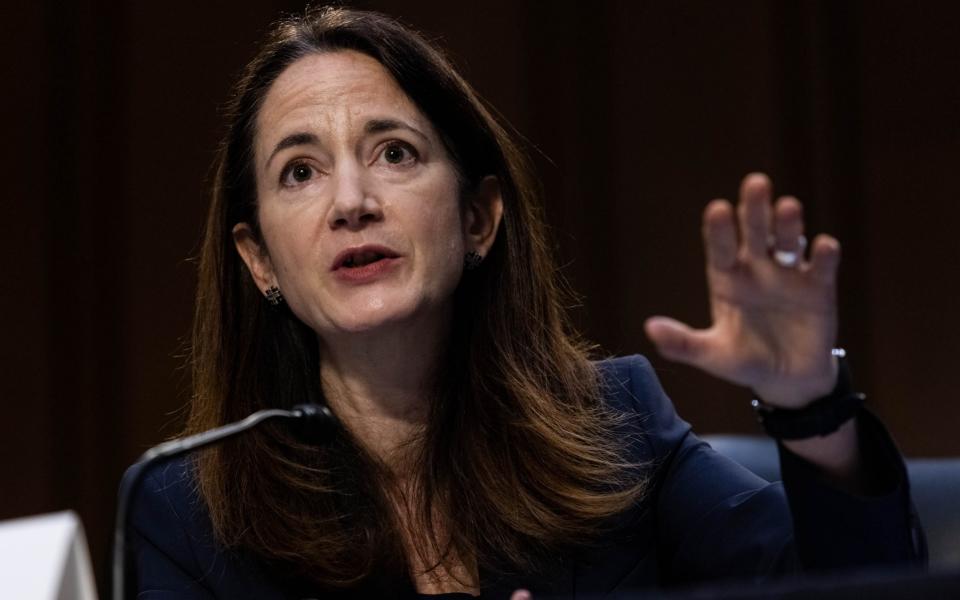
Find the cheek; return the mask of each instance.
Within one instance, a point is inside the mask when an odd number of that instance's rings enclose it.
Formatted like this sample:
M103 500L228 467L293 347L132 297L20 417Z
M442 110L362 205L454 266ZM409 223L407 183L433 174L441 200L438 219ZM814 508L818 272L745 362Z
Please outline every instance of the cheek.
M465 239L464 232L464 219L459 198L459 183L452 171L443 173L442 177L434 179L418 189L411 189L409 194L405 195L405 200L409 200L411 211L401 211L414 220L406 222L420 247L420 252L429 257L428 262L436 275L442 275L446 279L451 276L458 277L463 261Z
M309 260L311 243L310 232L299 226L296 221L280 224L273 222L268 218L261 221L263 236L266 242L274 271L281 283L285 283L287 288L296 283L296 279L306 266Z
M442 262L449 271L452 267L462 265L464 250L464 239L461 216L456 208L452 210L443 211L443 216L436 215L427 223L431 230L426 237L428 242L432 244L437 260Z
M454 228L445 240L445 243L438 243L436 247L438 252L443 254L438 259L442 265L440 269L442 282L438 282L442 288L442 294L450 295L459 283L463 274L465 249L463 237L459 230Z

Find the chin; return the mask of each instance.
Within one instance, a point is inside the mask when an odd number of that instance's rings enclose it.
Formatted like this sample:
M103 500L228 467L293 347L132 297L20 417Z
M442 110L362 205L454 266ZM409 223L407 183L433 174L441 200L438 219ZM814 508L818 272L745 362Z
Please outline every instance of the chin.
M433 329L435 323L447 318L449 314L447 303L440 303L421 298L415 301L401 298L386 299L381 297L372 297L356 303L340 314L334 325L340 334L368 334L380 331L387 333L392 330L414 328L418 331Z
M424 312L415 308L376 298L369 300L366 304L362 303L345 311L334 323L335 328L342 333L371 333L380 330L387 330L393 327L416 320L418 314Z

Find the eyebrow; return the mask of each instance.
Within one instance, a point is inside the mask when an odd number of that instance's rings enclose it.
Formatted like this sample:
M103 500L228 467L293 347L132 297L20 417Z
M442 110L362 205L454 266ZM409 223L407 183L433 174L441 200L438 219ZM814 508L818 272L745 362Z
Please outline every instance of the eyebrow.
M428 136L413 126L398 120L390 119L372 119L366 123L364 129L367 134L381 133L400 129L409 131L417 135L427 141L429 141Z
M266 163L267 168L277 154L286 149L297 146L306 145L314 145L319 143L318 137L313 134L305 132L299 132L287 136L280 140L271 153Z
M417 128L401 121L392 119L371 119L364 125L364 132L369 135L397 130L405 130L414 133L425 141L429 142L428 136ZM271 153L266 163L267 168L276 155L283 150L293 147L305 145L319 145L319 138L314 134L307 132L297 132L285 137L278 142Z

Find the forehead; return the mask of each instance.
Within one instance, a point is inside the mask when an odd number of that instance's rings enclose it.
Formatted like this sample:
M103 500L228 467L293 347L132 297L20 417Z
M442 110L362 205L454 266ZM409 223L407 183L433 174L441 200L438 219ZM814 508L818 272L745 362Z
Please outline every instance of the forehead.
M371 118L395 117L407 120L425 129L429 128L427 121L385 68L375 59L359 52L348 50L312 54L297 60L283 71L269 89L257 117L257 148L259 153L263 147L295 130L306 129L313 131L336 133L347 131Z

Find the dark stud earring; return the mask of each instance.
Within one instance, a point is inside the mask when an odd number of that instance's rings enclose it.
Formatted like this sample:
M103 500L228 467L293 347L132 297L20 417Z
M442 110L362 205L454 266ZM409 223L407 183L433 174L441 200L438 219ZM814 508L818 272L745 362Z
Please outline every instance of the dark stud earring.
M474 251L470 251L465 254L464 259L464 266L467 271L474 270L479 267L483 260L483 256L478 253Z
M270 305L275 307L279 305L283 302L283 297L278 287L276 286L271 286L266 290L265 295L267 300Z

